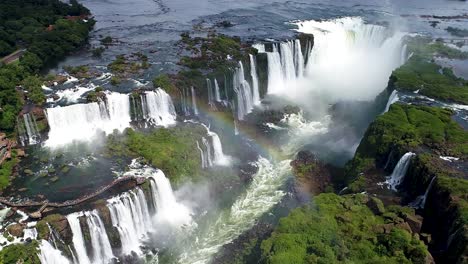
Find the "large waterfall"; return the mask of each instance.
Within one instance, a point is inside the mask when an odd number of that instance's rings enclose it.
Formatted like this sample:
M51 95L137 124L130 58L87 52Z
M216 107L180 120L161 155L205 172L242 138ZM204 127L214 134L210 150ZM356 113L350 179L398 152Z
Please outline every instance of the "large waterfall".
M192 218L190 209L177 201L169 181L162 171L148 167L144 167L143 174L148 180L150 184L150 194L146 195L140 187L107 200L107 206L109 210L112 224L118 232L122 248L116 250L122 255L129 255L133 252L140 255L143 253L141 247L145 239L149 238L149 234L160 229L187 227L192 225ZM114 256L105 226L98 212L94 211L78 212L67 215L67 220L73 235L71 251L75 264L101 264L112 263L117 256ZM62 253L48 242L43 240L40 247L41 251L39 256L43 264L72 263ZM82 228L84 223L89 231L89 246L85 240L85 232Z
M234 73L233 80L233 88L237 96L237 108L236 106L237 113L237 117L239 120L243 120L245 116L252 111L254 103L254 99L252 93L251 87L247 80L245 80L244 69L242 62L239 62L237 67Z
M289 90L289 86L294 85L297 79L303 76L304 72L304 65L305 61L301 49L301 45L299 40L290 40L290 41L279 43L273 43L272 52L267 52L268 66L268 93L271 94L287 93ZM255 46L261 52L265 52L265 47L259 44Z
M48 241L44 240L42 240L39 246L40 253L38 254L40 260L42 264L70 264L70 261L64 256L63 255L61 251L55 248Z
M203 124L202 124L207 131L208 139L202 137L202 142L205 147L205 150L201 150L201 155L203 155L202 161L205 160L205 167L209 167L213 165L224 166L230 165L231 157L224 154L220 138L216 133L210 130L210 128ZM203 163L202 166L203 168Z
M90 141L95 138L98 133L103 132L107 134L111 133L115 130L122 131L129 126L132 120L131 115L131 101L134 112L136 108L135 100L130 98L129 94L124 94L112 92L106 92L106 97L105 101L51 108L46 109L46 113L50 128L49 138L46 142L46 146L55 147L71 143L75 141ZM150 124L157 126L169 126L175 124L176 120L176 115L174 106L170 97L166 92L159 88L154 91L147 91L141 97L141 106L137 107L141 110L143 119Z
M259 82L258 79L256 63L255 58L252 54L249 54L250 60L251 73L252 83L252 94L253 104L256 105L260 104Z
M387 179L386 183L390 186L391 189L396 191L398 189L396 189L402 182L405 176L409 166L412 157L416 155L415 153L409 152L403 155L398 162L394 169L392 173Z
M174 106L171 97L162 89L159 88L154 91L150 91L145 93L146 101L145 105L147 110L146 112L148 121L154 125L167 127L176 123L176 114Z
M299 84L296 91L296 96L303 96L304 92L311 91L328 95L333 100L371 100L387 86L388 78L393 70L401 65L406 57L402 55L404 48L402 40L405 34L397 31L392 31L382 26L367 24L360 18L348 18L323 21L301 21L296 23L299 32L314 34L314 46L308 59L305 71L306 77L311 82ZM291 94L291 89L286 90Z
M389 97L388 101L384 110L384 114L385 113L389 110L390 106L399 100L399 99L398 95L397 90L393 90Z
M193 85L191 88L191 94L192 108L193 114L196 116L198 116L199 113L197 105L196 95Z

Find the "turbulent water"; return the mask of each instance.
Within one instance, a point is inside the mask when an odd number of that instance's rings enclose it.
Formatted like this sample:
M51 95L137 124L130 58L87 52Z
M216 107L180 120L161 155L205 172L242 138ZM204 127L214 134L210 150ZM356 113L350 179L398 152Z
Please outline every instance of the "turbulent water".
M230 242L242 233L252 227L257 219L267 212L276 204L277 204L286 193L280 189L283 185L290 171L289 160L285 160L277 164L273 164L268 160L260 157L256 164L258 171L253 177L252 181L245 192L238 197L232 206L228 209L222 212L216 220L208 226L207 230L202 230L197 233L198 238L194 244L183 253L179 261L181 263L187 263L195 264L208 263L211 258L219 249L223 245Z

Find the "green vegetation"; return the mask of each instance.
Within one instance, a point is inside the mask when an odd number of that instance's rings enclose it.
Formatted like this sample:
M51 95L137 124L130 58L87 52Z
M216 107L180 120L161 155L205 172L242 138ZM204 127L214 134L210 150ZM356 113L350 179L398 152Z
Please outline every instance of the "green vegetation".
M39 264L41 263L38 257L38 241L31 241L33 242L22 244L14 244L6 247L0 251L0 263L7 264L15 264L19 263L28 264Z
M17 157L16 151L12 151L11 154L11 159L7 160L4 161L0 166L0 190L2 190L8 186L9 185L11 176L15 167L19 162L19 160Z
M451 156L463 157L468 155L468 133L454 121L451 119L452 111L445 109L421 106L394 104L387 113L378 117L369 127L357 150L355 157L346 165L347 176L356 179L359 174L368 168L375 164L375 159L381 162L385 160L389 151L393 148L400 149L413 149L421 146L425 146L429 148Z
M27 49L20 58L19 62L0 66L0 128L7 133L13 133L17 116L22 107L22 97L16 88L27 77L36 73L86 43L89 32L94 24L92 18L85 21L79 17L72 16L81 16L86 17L90 12L75 0L70 1L70 5L57 0L45 0L39 1L25 0L23 1L4 1L0 3L0 56L5 56L16 50ZM38 89L31 88L30 99L35 102L43 102L42 96Z
M443 68L435 63L431 62L420 56L414 55L402 66L393 72L391 78L391 84L398 90L414 91L419 90L419 93L430 97L464 104L468 104L468 81L459 78L454 75L451 69L447 68Z
M39 77L31 75L22 81L23 88L24 88L27 93L27 97L34 103L37 105L41 105L46 102L46 98L42 90L42 81Z
M99 47L92 50L92 55L95 57L101 57L103 52L105 51L105 48L103 47Z
M108 45L112 43L113 41L112 37L108 36L105 37L100 40L101 44L106 45Z
M458 49L450 47L445 44L441 41L438 40L434 41L428 37L417 36L415 37L410 37L406 39L408 53L413 53L414 55L422 57L428 60L431 60L435 56L445 57L451 59L468 59L468 52L464 52Z
M123 75L123 74L132 73L134 74L139 72L141 69L145 69L149 68L148 57L141 53L134 53L129 56L120 55L116 56L116 59L108 65L109 70L113 73Z
M172 94L176 93L177 89L175 85L171 82L171 80L167 74L162 74L153 79L153 83L154 87L159 87L166 91L167 93Z
M296 264L305 263L424 263L428 256L428 252L425 246L417 237L412 235L400 225L403 221L403 210L397 206L387 207L385 213L374 213L368 205L373 203L369 197L362 194L341 196L327 193L314 197L315 205L296 209L291 212L289 216L282 219L269 239L262 242L262 255L265 263L292 263Z
M192 178L199 174L201 161L199 152L196 151L196 141L200 140L201 136L206 135L206 130L200 126L188 127L176 127L168 129L162 128L148 133L138 132L128 128L122 135L118 134L113 134L108 137L107 146L107 152L111 155L118 156L142 157L151 165L162 170L174 183L180 182L184 178Z

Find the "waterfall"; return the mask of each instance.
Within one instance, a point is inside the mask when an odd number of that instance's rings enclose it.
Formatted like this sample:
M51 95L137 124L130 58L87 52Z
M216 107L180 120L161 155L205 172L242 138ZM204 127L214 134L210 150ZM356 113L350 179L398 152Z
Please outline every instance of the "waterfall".
M210 79L206 78L207 89L208 93L208 105L212 108L214 108L215 107L213 99L213 92L211 83Z
M206 167L210 167L213 166L212 152L212 148L209 141L204 137L202 137L202 142L205 147L206 152L205 150L204 154L206 155L204 159L206 160Z
M223 153L222 145L219 137L216 133L211 131L206 125L202 124L205 128L207 131L207 133L211 140L211 142L207 142L209 141L204 138L202 138L204 144L207 150L206 153L208 153L207 160L208 160L208 164L212 163L214 165L223 166L227 166L230 164L231 158ZM211 143L211 147L210 148L210 143Z
M45 110L50 129L49 138L45 144L50 147L56 147L71 143L75 141L86 141L90 142L99 132L103 132L107 134L111 133L115 129L121 131L130 126L131 117L130 116L130 104L128 95L110 92L106 94L107 102L96 102L85 104L78 104L62 107L49 108Z
M304 72L304 66L305 60L301 50L301 44L299 39L296 39L294 43L294 59L296 71L296 76L298 77L302 77Z
M392 31L382 26L366 24L363 19L356 17L348 17L330 20L311 21L300 21L296 23L299 32L310 34L314 34L314 45L308 57L304 77L310 80L309 85L295 86L288 85L288 89L282 92L287 95L292 93L296 96L303 96L307 91L327 95L332 102L340 100L372 100L386 87L392 71L404 63L402 55L404 49L403 40L405 33L396 31ZM294 93L291 89L297 89Z
M63 255L61 251L53 247L49 242L45 240L41 240L41 242L39 246L39 250L40 252L38 255L39 259L42 264L70 264L70 261L64 256Z
M256 105L260 104L259 85L258 77L256 68L256 64L255 57L251 54L249 54L250 60L251 71L252 85L252 94L253 104Z
M221 212L218 218L210 225L205 229L200 231L198 242L193 244L192 248L186 248L184 253L179 260L179 263L196 264L209 263L212 256L224 245L236 238L245 231L251 228L262 215L267 212L282 199L286 193L280 190L285 182L290 171L290 160L281 161L280 163L274 164L263 158L259 158L256 164L258 170L253 177L252 181L243 194L239 196L230 208Z
M97 212L98 211L93 210L93 211L85 213L86 219L89 229L90 234L93 253L93 263L109 263L114 257L108 237L103 223Z
M267 54L268 66L268 93L270 94L274 94L278 93L283 90L283 77L280 55L278 51L274 51L272 52L268 52Z
M387 179L386 183L390 186L391 189L397 191L396 187L401 184L405 176L409 166L412 157L416 155L415 153L409 152L408 152L401 157L394 169L392 173Z
M197 148L198 149L200 153L201 163L201 167L204 168L208 167L207 160L205 157L205 153L200 146L198 141L196 142Z
M251 88L248 82L245 80L243 64L239 60L238 66L234 72L233 83L233 88L237 96L237 116L239 120L243 120L245 116L252 111L254 103Z
M111 219L113 225L118 231L122 246L121 250L123 255L129 255L133 252L140 254L142 253L141 248L141 240L152 230L151 219L146 199L142 190L138 188L134 191L122 194L121 195L108 200L108 207L110 211Z
M197 107L196 96L195 91L193 85L191 88L192 105L193 114L197 116L198 116L199 112Z
M399 99L398 95L397 90L393 90L390 96L389 97L389 98L384 111L383 113L389 112L388 111L391 105L399 100Z
M155 218L158 224L168 224L173 227L177 227L188 226L192 224L191 211L184 205L178 202L177 201L173 191L169 180L161 170L155 170L150 177L150 184L156 208L156 213Z
M217 81L215 77L214 81L215 87L215 99L217 102L221 102L220 91L220 89Z
M146 117L149 122L154 125L166 127L172 125L176 124L176 114L174 106L171 97L162 89L159 88L154 91L149 91L145 92L145 99L143 108L145 108Z
M273 44L273 52L267 52L268 68L268 94L275 94L289 91L287 86L294 85L297 79L303 76L304 72L304 66L305 60L301 50L301 45L299 40L290 40L290 41ZM260 48L258 52L264 52L265 48ZM261 47L257 45L254 47Z
M415 199L416 200L412 202L408 205L414 208L419 208L424 209L427 197L429 193L432 188L434 181L436 178L436 176L434 176L431 180L424 194L419 196Z
M85 245L84 238L80 224L79 219L80 216L83 216L83 213L79 212L81 213L75 213L71 214L66 217L67 219L72 232L73 237L72 235L73 246L75 250L79 264L91 264L90 258L88 256Z
M40 136L35 117L32 113L27 113L23 115L24 124L26 129L26 133L28 138L28 143L31 144L35 144L40 140Z

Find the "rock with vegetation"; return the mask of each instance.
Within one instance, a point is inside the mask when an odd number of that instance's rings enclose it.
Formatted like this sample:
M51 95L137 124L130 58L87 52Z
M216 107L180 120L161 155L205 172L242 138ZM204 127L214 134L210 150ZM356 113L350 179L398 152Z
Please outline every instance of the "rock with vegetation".
M332 183L332 177L330 167L318 160L315 155L308 151L300 151L296 156L295 160L291 161L291 165L292 169L297 181L299 189L305 192L314 194L318 194L324 192L333 190Z
M435 263L423 242L419 240L417 235L412 233L404 219L400 217L402 209L398 206L388 207L385 214L375 214L367 205L370 199L367 195L361 194L340 196L330 193L324 193L315 197L312 204L293 210L289 216L281 219L279 224L275 229L269 239L263 241L261 247L264 263L360 263L364 260L369 263Z
M15 264L13 263L20 264L18 263L27 264L40 264L41 262L38 256L39 251L38 248L38 241L33 241L31 242L27 242L23 244L16 244L10 245L4 248L0 252L0 263L11 264Z
M71 244L73 235L67 220L66 217L60 214L53 214L45 217L38 222L36 226L38 233L38 239L43 239L48 240L51 235L50 231L49 226L60 235L60 238L67 244Z

